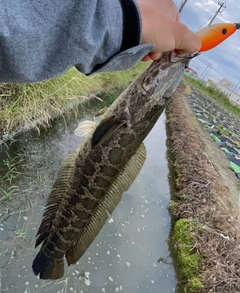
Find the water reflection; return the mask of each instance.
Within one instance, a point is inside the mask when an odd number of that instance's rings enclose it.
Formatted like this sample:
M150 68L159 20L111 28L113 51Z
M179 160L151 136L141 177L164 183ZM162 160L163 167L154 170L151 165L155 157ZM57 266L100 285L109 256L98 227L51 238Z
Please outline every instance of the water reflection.
M41 221L46 199L50 191L62 159L75 150L80 142L79 138L72 134L80 119L69 121L58 120L52 129L44 131L40 135L33 131L18 138L17 142L8 151L10 156L2 155L1 159L12 158L20 152L22 162L16 168L18 176L9 180L1 180L0 210L0 287L3 292L31 293L40 292L132 292L162 292L167 293L175 291L176 283L174 270L169 256L168 239L170 227L170 219L167 208L169 202L168 169L165 156L166 150L165 142L166 138L164 120L163 115L145 141L147 152L147 160L137 179L128 191L124 194L121 202L95 240L78 263L66 270L65 277L57 281L43 281L36 278L32 273L31 266L36 253L34 248L36 232ZM0 171L1 179L6 175L9 166L1 162ZM92 113L87 111L82 119L91 119ZM160 257L167 261L159 261Z

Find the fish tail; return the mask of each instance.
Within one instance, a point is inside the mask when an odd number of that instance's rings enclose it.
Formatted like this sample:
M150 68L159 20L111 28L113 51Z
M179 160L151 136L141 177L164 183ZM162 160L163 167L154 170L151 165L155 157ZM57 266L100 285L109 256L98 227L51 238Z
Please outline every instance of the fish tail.
M40 279L57 279L61 278L64 274L64 263L63 258L59 259L54 259L50 258L47 256L40 250L37 255L33 262L32 267L33 271L36 276L39 276Z

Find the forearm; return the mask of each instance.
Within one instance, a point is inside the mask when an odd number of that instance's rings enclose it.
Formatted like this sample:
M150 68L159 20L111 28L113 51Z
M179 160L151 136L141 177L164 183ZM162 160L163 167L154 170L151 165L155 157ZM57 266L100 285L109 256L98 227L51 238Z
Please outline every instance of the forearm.
M125 1L111 0L69 0L48 1L44 0L0 0L0 82L35 82L56 77L75 65L82 73L89 74L96 72L109 71L126 69L134 65L154 47L148 45L133 48L139 45L141 36L141 24L140 15L137 7L132 0ZM124 52L127 58L124 65ZM132 30L128 31L130 26Z

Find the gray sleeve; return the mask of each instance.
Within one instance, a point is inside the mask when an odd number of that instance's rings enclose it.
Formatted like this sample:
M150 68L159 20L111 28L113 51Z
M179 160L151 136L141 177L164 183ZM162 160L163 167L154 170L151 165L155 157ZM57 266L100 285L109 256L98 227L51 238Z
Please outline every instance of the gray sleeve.
M153 49L154 44L140 45L141 31L141 19L135 0L20 0L0 0L0 82L26 83L46 80L60 75L73 66L83 73L89 75L94 73L127 69L138 63L143 57ZM131 23L136 30L131 29Z

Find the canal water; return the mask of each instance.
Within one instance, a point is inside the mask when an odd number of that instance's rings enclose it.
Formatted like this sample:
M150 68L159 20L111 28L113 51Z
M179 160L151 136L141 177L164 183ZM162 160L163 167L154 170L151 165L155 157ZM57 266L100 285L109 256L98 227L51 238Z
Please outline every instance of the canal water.
M16 140L1 146L0 165L0 292L23 293L36 293L46 292L53 293L76 292L80 293L91 292L95 293L110 292L166 293L175 292L177 283L168 244L171 225L171 219L167 209L170 199L170 190L168 178L169 173L166 155L166 144L165 115L163 114L144 142L147 150L147 159L137 178L129 190L123 194L122 200L116 208L106 224L87 251L77 264L70 267L65 266L65 276L58 281L40 280L32 273L31 265L37 251L34 247L35 243L35 236L41 220L45 204L58 169L62 159L75 150L82 140L73 134L74 130L79 122L86 119L91 119L99 107L106 106L97 101L85 108L91 110L82 110L84 114L80 116L73 113L69 117L57 119L49 129L38 131L34 130L17 137Z

